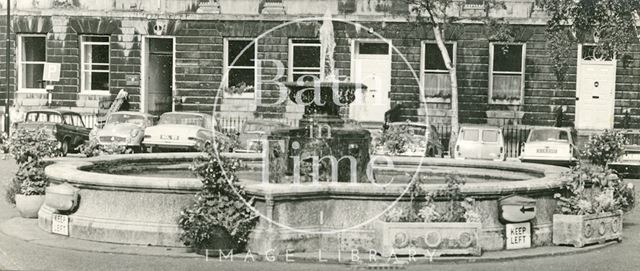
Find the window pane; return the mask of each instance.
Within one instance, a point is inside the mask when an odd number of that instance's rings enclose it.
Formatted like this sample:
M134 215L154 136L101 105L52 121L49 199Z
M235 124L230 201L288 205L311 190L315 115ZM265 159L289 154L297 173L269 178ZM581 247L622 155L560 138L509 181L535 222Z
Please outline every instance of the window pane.
M389 52L389 44L387 43L383 43L361 42L358 44L359 48L359 54L378 54L387 55Z
M84 89L87 90L109 90L109 75L108 73L100 72L85 72L85 76Z
M497 142L498 140L498 131L492 130L483 130L482 133L482 141L485 142Z
M521 85L522 75L493 75L493 82L492 99L498 99L519 100L521 96Z
M150 38L149 40L148 38L149 44L149 51L152 52L173 52L173 40L171 39L159 38Z
M228 40L228 65L237 66L254 66L255 52L255 44L251 44L251 40ZM238 56L242 51L242 54L239 58ZM236 56L238 58L236 61Z
M32 37L28 36L26 37L22 37L22 55L21 60L24 61L42 61L42 62L46 61L46 39L44 36Z
M464 129L462 133L463 133L463 140L468 141L477 141L478 139L479 134L479 130L475 129Z
M441 52L437 44L427 43L425 45L425 69L430 70L447 70L442 57ZM449 55L453 62L454 55L453 52L453 44L445 44Z
M450 96L451 90L450 78L448 73L440 73L426 72L424 78L425 97L446 97Z
M24 64L23 62L21 71L22 75L20 85L23 88L44 88L42 80L43 78L44 64Z
M242 92L253 92L253 90L255 79L255 70L251 69L230 69L229 71L228 86L231 88L240 88L245 90Z
M293 68L300 67L320 67L320 51L321 51L319 46L293 46Z
M72 115L63 115L63 116L65 123L69 125L73 125L73 120L71 116Z
M50 114L48 118L48 120L49 122L60 123L62 122L61 116L57 114Z
M531 132L530 141L529 139L530 142L543 141L568 141L568 134L566 131L549 129L550 130L535 130Z
M522 45L509 45L496 44L494 47L494 58L493 71L522 72Z
M85 45L85 60L84 58L85 63L109 63L109 46L107 45Z

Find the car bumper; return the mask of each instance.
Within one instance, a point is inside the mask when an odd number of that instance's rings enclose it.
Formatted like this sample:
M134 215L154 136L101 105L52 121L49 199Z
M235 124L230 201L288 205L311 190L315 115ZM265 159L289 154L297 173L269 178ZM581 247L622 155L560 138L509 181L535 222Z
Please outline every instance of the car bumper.
M192 142L171 142L153 141L149 141L151 142L144 141L142 144L143 148L161 149L172 150L184 150L189 151L198 150L199 146L196 141Z

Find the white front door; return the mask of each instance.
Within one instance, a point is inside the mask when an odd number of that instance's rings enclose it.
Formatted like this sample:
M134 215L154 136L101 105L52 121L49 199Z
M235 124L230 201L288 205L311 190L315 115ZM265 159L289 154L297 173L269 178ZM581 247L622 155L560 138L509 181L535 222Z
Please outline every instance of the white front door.
M354 41L354 55L352 65L352 81L358 83L362 83L367 86L367 90L357 90L356 96L354 101L350 106L349 114L350 118L362 122L384 122L384 115L386 111L390 109L390 103L389 94L391 86L391 63L390 44L381 42L374 42Z
M613 128L614 120L615 94L616 59L598 59L593 57L587 50L593 50L585 45L579 47L579 56L577 70L575 127L578 129L609 129Z

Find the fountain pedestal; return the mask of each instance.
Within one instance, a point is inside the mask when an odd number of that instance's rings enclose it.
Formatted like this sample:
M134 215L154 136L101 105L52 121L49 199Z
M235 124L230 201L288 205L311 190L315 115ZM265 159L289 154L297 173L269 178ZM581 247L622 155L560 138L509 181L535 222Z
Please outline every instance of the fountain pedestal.
M354 125L347 125L339 114L340 106L352 103L355 98L355 92L367 87L362 84L337 82L309 82L301 83L292 82L284 84L289 88L289 97L293 102L305 105L305 113L299 123L299 128L273 131L269 138L269 182L274 183L286 183L322 181L329 182L367 182L366 172L369 161L369 149L371 138L369 131L360 128Z

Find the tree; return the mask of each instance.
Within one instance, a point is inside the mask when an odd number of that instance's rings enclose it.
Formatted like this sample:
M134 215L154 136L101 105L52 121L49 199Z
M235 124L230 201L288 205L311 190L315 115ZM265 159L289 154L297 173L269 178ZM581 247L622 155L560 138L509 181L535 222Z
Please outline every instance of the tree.
M458 22L460 18L456 17L450 17L448 13L454 5L464 5L464 2L452 0L407 0L410 10L409 19L421 24L428 24L433 32L436 43L440 51L444 64L449 72L449 76L451 88L451 132L449 151L451 156L459 128L458 107L458 90L456 66L452 60L446 48L445 31L448 27ZM504 8L504 3L494 0L483 1L484 9L484 16L480 18L474 18L470 17L464 19L478 20L483 22L488 26L500 30L506 29L498 26L506 25L506 21L499 19L490 17L490 11L499 8ZM420 93L420 100L424 99L424 93ZM500 37L500 34L495 35Z
M573 47L578 43L595 43L595 48L593 54L595 58L610 59L622 59L624 64L629 57L627 53L630 45L638 40L638 31L636 25L640 10L640 0L545 0L543 5L550 17L546 29L550 51L558 84L562 87L569 66Z

